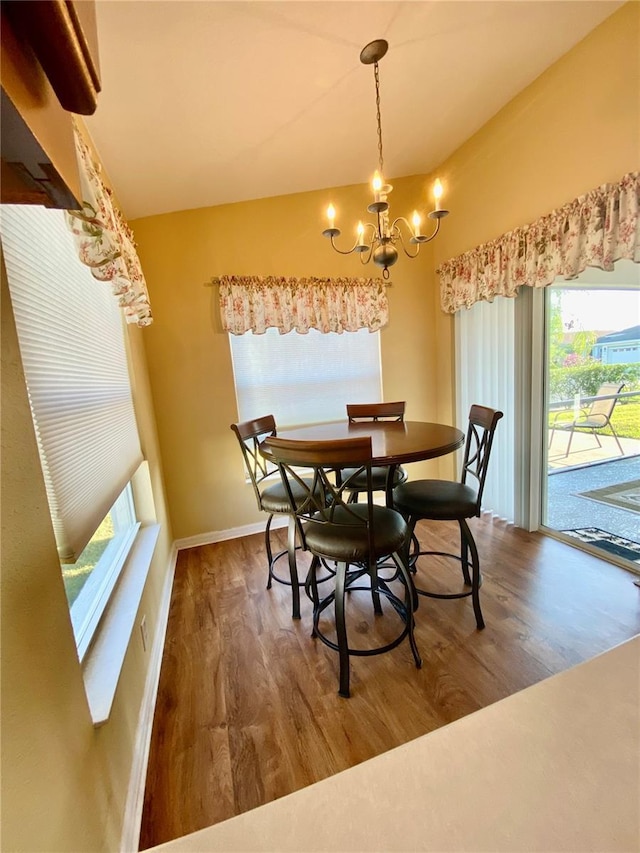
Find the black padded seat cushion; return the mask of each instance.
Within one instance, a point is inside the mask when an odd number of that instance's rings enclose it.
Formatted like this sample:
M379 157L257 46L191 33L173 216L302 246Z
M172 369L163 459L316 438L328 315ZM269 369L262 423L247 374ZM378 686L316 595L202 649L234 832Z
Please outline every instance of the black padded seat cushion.
M435 480L416 480L401 485L395 489L393 495L394 507L406 517L413 516L424 519L445 520L454 520L460 517L470 518L476 515L477 507L477 492L469 486L458 482Z
M372 480L372 489L376 491L385 489L387 480L387 467L383 466L374 466L371 468ZM347 487L351 491L367 491L367 481L366 472L362 471L350 480ZM407 472L401 467L397 467L394 473L394 486L404 483L407 479ZM343 482L347 481L358 469L352 468L348 468L342 470L342 478Z
M265 488L261 493L261 499L262 509L267 512L272 513L289 514L291 509L286 490L282 482L278 482ZM297 506L301 505L308 496L308 491L304 489L293 480L291 483L292 491ZM312 480L305 480L311 488Z
M315 524L311 521L304 523L307 544L312 552L326 558L343 562L361 562L368 559L369 549L367 530L365 526L348 528L344 526L352 515L343 507L338 507L335 516L343 524ZM373 509L373 533L375 552L373 556L377 558L400 550L406 542L408 530L407 524L398 511L375 505ZM365 520L367 516L368 508L366 504L352 504L353 512Z

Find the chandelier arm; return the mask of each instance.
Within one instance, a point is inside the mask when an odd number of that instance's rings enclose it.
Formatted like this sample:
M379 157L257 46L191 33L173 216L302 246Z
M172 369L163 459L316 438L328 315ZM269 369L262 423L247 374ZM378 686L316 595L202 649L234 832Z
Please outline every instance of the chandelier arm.
M441 219L443 217L436 217L436 225L434 230L430 236L428 236L426 240L420 242L429 242L435 238L438 233L440 229Z
M398 223L403 223L407 228L413 236L413 231L407 219L404 216L400 216L394 219L392 224L391 229L396 231L399 235L401 234L400 229Z
M436 217L436 225L433 231L429 236L421 235L417 238L413 234L413 230L405 217L400 216L395 219L392 225L392 229L397 233L400 238L406 254L410 257L415 257L418 253L420 244L426 243L431 241L435 238L439 231L442 217ZM412 235L412 241L416 243L418 247L415 255L410 255L407 251L402 240L402 235L397 222L403 222Z
M363 224L365 229L370 229L371 234L369 242L364 245L367 245L367 250L359 253L360 262L364 265L370 262L372 256L375 243L378 242L378 234L375 225L369 221Z
M411 254L407 249L402 238L400 238L400 243L406 256L412 259L416 258L418 256L420 248L420 244L416 244L416 250L414 254Z
M404 224L413 236L413 232L406 218L401 216L392 221L391 232L396 234L396 239L398 239L406 256L413 259L419 254L420 245L419 241L416 245L416 250L414 254L409 252L405 245L403 236L400 228L398 224L400 222L404 223Z
M370 222L364 223L364 227L371 230L370 247L371 249L374 243L379 240L379 226L377 231L376 226Z
M330 237L331 244L334 250L341 254L346 255L352 254L357 249L358 243L357 239L354 245L350 250L342 250L336 246L333 234Z
M403 250L406 256L413 259L419 254L420 244L416 244L416 250L414 254L411 254L406 247L404 241L402 234L400 230L394 223L394 227L397 235L397 239L402 247Z

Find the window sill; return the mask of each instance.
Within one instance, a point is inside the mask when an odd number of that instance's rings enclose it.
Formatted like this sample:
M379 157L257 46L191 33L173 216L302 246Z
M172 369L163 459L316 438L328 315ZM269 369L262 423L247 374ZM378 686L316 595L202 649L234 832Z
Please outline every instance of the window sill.
M88 702L94 726L99 727L108 721L125 656L133 630L138 609L150 567L153 554L159 536L160 524L154 524L141 528L130 551L116 587L91 646L83 662L83 675Z

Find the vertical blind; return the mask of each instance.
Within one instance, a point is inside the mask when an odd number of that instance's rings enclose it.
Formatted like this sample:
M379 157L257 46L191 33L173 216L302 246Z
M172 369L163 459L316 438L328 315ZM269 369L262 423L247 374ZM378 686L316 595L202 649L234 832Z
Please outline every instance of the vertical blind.
M107 283L95 281L89 269L80 263L62 211L29 206L2 206L0 232L24 370L59 554L63 562L72 562L79 555L142 460L130 384L121 313Z
M514 522L515 504L514 471L515 387L515 299L497 297L492 303L478 301L468 310L459 310L455 316L456 343L457 403L457 420L462 429L467 424L470 406L475 403L501 410L505 414L496 431L482 503L483 508L510 522Z
M379 402L382 398L379 332L364 331L324 334L312 328L307 334L288 333L281 336L275 328L268 328L264 334L229 335L239 416L241 421L272 413L280 427L345 419L347 403Z

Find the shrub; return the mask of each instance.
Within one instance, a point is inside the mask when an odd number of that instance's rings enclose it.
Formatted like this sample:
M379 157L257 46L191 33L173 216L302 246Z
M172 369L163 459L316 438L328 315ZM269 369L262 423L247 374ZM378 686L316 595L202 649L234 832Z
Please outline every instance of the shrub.
M625 382L624 391L640 390L640 363L618 364L603 364L594 360L592 362L571 367L549 368L549 402L572 399L577 393L583 397L596 396L599 388L605 382Z

